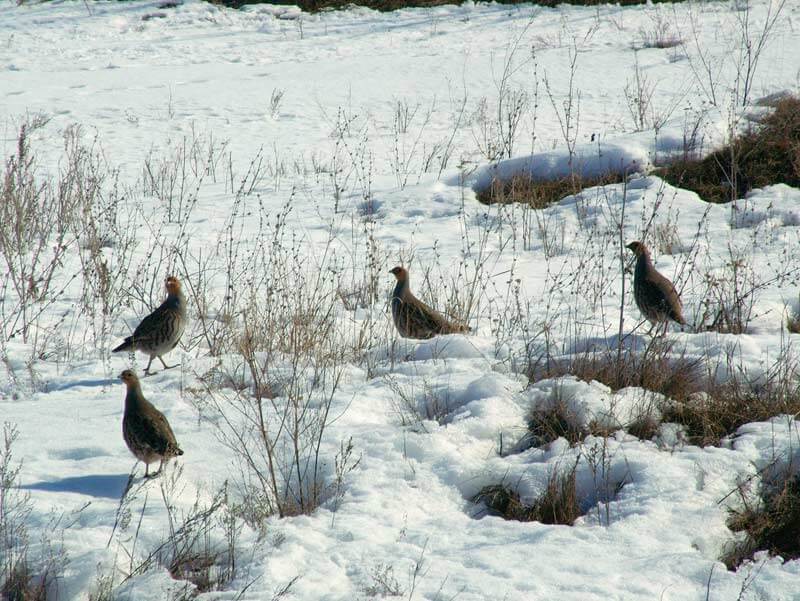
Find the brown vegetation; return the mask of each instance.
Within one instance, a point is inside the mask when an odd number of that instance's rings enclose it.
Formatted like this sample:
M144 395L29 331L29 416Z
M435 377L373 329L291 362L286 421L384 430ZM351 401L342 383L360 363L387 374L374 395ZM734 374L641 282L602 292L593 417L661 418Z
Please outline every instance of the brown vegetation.
M716 370L706 365L703 359L670 354L672 344L656 339L641 354L632 351L589 353L578 356L570 362L550 367L546 373L535 374L532 380L573 375L584 381L599 381L615 391L627 387L639 387L664 395L665 400L653 415L645 415L628 426L628 432L641 438L650 438L656 433L659 423L677 423L685 426L687 441L702 446L715 445L746 423L764 421L781 414L800 415L800 386L792 376L796 366L785 357L780 358L768 373L760 377L750 377L738 370L727 370L732 374L725 382L717 382ZM599 435L608 434L590 425L587 429L576 429L563 404L555 403L555 409L549 411L533 410L528 418L528 430L533 444L538 446L562 437L575 444L590 434Z
M658 175L671 184L694 191L706 202L721 203L744 197L750 190L774 184L781 183L796 187L800 185L800 97L787 97L777 101L773 112L764 118L759 124L751 126L747 131L734 137L729 144L701 159L696 158L688 154L656 171Z
M490 514L501 516L505 519L527 522L536 521L546 524L572 525L578 517L582 515L576 491L576 465L564 472L554 469L550 474L546 487L530 506L523 505L517 492L502 484L486 486L471 500L475 503L483 503Z
M296 5L306 12L316 12L324 10L344 8L351 5L363 6L380 11L390 11L404 8L421 7L427 7L462 4L464 0L357 0L353 2L345 0L279 0L268 3L275 4ZM560 4L567 4L591 6L606 4L606 0L538 0L535 4L548 7L554 7ZM238 8L250 4L264 3L263 0L210 0L212 3L234 8ZM618 4L625 6L632 5L646 4L646 0L618 0ZM500 4L512 4L529 3L524 0L494 0ZM656 3L681 0L652 0Z
M588 177L577 173L567 177L549 180L535 178L527 174L516 175L506 182L496 178L488 189L478 191L476 197L482 204L499 204L521 203L530 205L534 209L546 208L567 196L574 195L589 187L619 183L623 181L622 175L615 173L608 173L600 176Z
M772 555L777 555L788 561L800 557L800 476L789 476L785 474L774 481L763 482L760 496L754 503L747 500L745 493L741 491L742 510L733 510L728 525L734 532L744 532L746 536L742 541L732 546L722 559L730 569L735 569L745 561L753 559L754 554L758 551L766 550Z

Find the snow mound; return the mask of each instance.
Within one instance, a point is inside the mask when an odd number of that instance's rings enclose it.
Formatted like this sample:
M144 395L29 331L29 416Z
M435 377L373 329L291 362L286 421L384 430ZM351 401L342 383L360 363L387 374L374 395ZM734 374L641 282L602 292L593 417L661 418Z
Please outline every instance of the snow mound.
M613 392L604 384L594 381L588 383L580 380L573 376L565 376L558 378L541 380L533 385L528 392L532 411L537 412L556 412L576 430L584 431L592 427L608 430L623 428L638 420L645 418L660 418L657 407L665 401L665 396L639 388L629 387Z
M589 144L577 146L572 157L566 149L562 149L503 160L479 168L464 181L476 191L487 190L495 180L506 181L516 176L525 175L541 180L555 180L567 177L576 172L587 179L610 174L617 174L623 177L634 172L646 172L650 166L650 149L645 145L635 142L629 142ZM460 185L460 181L452 181L450 185Z

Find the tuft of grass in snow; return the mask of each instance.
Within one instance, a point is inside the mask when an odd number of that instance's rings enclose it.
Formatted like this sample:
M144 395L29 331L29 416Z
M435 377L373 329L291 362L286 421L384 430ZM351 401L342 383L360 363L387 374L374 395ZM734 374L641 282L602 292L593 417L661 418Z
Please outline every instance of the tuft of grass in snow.
M786 562L800 557L800 475L783 474L777 478L762 482L760 495L754 500L750 500L744 490L738 489L743 508L732 510L728 525L731 530L746 534L743 539L732 545L721 559L729 569L735 569L748 560L752 560L757 551L766 551L771 555L778 555Z
M667 13L657 10L649 11L648 18L649 23L640 27L639 32L640 41L634 48L648 48L667 49L682 45L683 41L679 34L674 30L674 26Z
M787 316L787 320L786 324L787 330L791 333L796 334L800 333L800 315L792 314Z
M577 172L567 177L550 180L535 178L527 174L514 175L508 182L496 178L489 188L477 192L476 197L482 204L504 204L519 203L526 204L535 209L542 209L556 203L564 197L578 194L583 190L590 187L607 185L623 182L622 174L612 172L598 176L583 176Z
M614 391L633 386L639 387L662 394L667 397L679 400L686 399L703 388L702 360L682 355L673 356L672 352L673 342L654 339L642 353L627 349L619 353L615 349L598 353L587 353L575 356L562 374L558 370L547 377L571 374L587 382L594 380L601 382Z
M304 11L313 13L325 10L340 9L350 6L362 6L381 11L391 11L404 8L423 7L431 7L445 5L462 4L464 0L360 0L353 2L349 0L295 0L286 4L295 4ZM606 4L606 0L538 0L537 4L548 7L555 7L561 4L568 4L584 6L595 6ZM239 8L251 4L261 4L264 0L207 0L213 4L217 4L233 8ZM648 0L620 0L616 3L623 6L646 4ZM527 3L529 0L495 0L500 4L514 4ZM681 0L654 0L655 3L668 1L673 2ZM275 2L279 5L283 2Z
M60 523L60 518L54 518L48 526L37 549L31 543L28 527L28 522L32 507L29 495L19 490L19 473L22 465L13 458L13 447L20 433L15 425L5 422L0 443L0 598L4 601L47 601L55 589L55 583L61 578L69 560L58 540L63 534L64 527Z
M554 407L546 411L537 409L530 412L527 422L527 427L532 446L541 446L563 437L571 444L575 444L581 441L588 435L592 433L588 429L577 427L576 422L565 403L557 402Z
M586 382L596 381L604 384L614 391L629 387L639 387L663 395L672 401L686 402L707 388L702 359L672 354L674 343L654 338L643 352L636 352L630 349L589 352L572 356L568 361L551 363L543 370L529 375L531 381L546 378L555 378L567 375L572 375ZM528 430L535 445L546 444L562 436L572 444L576 444L590 434L602 436L610 433L590 425L586 428L576 428L577 421L569 415L565 404L556 403L547 411L533 410L528 418ZM659 425L648 413L628 426L628 432L640 438L650 439Z
M378 563L370 572L371 583L363 588L364 594L370 599L376 598L397 597L402 597L406 593L394 574L394 568L391 564Z
M707 202L722 203L744 197L750 190L773 184L782 183L796 187L800 185L800 98L791 96L782 98L775 103L773 112L741 134L737 135L725 146L701 159L687 155L657 170L657 174L672 185L692 190Z
M568 361L550 364L544 371L531 374L530 381L572 375L586 382L596 381L604 384L614 391L629 387L637 387L661 394L672 402L687 401L705 389L706 380L701 359L671 354L673 344L655 338L642 354L629 349L619 352L611 350L574 355ZM532 446L542 446L562 437L572 444L577 444L590 435L609 436L612 432L594 421L579 427L580 420L575 415L571 415L567 403L555 402L546 409L534 408L527 417L528 440ZM626 427L629 433L642 439L651 439L657 430L660 423L652 412L644 409L641 416ZM667 408L658 408L661 412Z
M567 471L553 470L550 474L545 488L529 507L523 504L518 493L504 484L486 486L479 491L471 501L483 504L491 514L500 516L505 519L525 522L534 521L546 524L572 525L582 514L576 490L576 465Z
M800 415L800 385L796 381L797 364L787 353L782 354L766 374L752 377L730 363L725 371L731 375L724 381L717 380L716 370L707 365L704 359L672 353L674 342L654 339L642 353L630 350L591 352L573 356L569 361L549 365L546 372L533 374L531 380L573 375L586 382L597 381L616 391L629 387L639 387L662 395L665 400L659 402L655 412L646 412L626 428L629 433L642 439L654 437L660 423L676 423L685 427L687 441L700 446L716 445L743 425L752 422L764 421L781 414ZM555 402L547 410L535 409L530 413L527 423L531 444L541 446L562 437L575 445L589 435L604 436L610 434L592 423L581 427L576 426L579 422L569 411L566 403Z
M147 481L142 481L134 488L132 475L120 500L115 527L109 545L116 532L117 553L129 557L127 568L114 569L108 573L99 572L91 600L101 601L116 598L118 586L124 585L131 579L153 570L165 569L174 580L183 582L173 598L193 599L200 593L225 589L239 574L239 536L244 524L237 514L237 508L229 505L227 484L213 494L211 500L203 501L199 492L192 506L186 511L179 509L174 500L184 489L182 467L169 471L160 478L159 487L167 521L164 539L152 549L136 552L141 546L139 538L143 521L147 521L148 503ZM119 584L114 581L118 572L127 573ZM133 506L141 504L138 517L133 515ZM139 492L145 493L140 502Z
M686 400L664 408L662 412L662 421L678 423L686 427L688 441L703 446L719 444L721 439L734 433L740 426L752 422L764 421L781 414L796 415L800 414L800 387L797 382L789 378L769 378L765 381L753 381L738 375L721 384L710 383L706 391L693 396Z

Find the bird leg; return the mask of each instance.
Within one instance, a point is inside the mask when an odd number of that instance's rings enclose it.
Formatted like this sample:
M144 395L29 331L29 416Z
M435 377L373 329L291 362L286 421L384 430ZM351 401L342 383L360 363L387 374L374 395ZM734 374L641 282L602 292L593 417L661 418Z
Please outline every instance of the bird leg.
M151 474L148 474L149 465L146 464L146 469L145 478L154 478L160 475L162 470L163 464L163 459L162 459L159 465L159 466L158 470Z
M149 465L146 461L145 464L145 471L144 478L150 478L149 471Z
M153 357L154 356L150 356L150 358L146 368L145 368L143 373L147 376L151 374L150 373L149 371L152 363Z
M158 358L164 367L165 370L173 368L178 366L181 364L176 364L172 366L169 366L166 364L161 356L158 356Z

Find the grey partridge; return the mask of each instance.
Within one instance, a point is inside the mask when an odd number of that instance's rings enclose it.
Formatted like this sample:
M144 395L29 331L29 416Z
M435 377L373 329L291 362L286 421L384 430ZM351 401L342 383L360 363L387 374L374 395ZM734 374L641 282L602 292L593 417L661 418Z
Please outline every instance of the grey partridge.
M398 266L389 271L395 276L397 282L392 295L391 304L393 319L396 327L401 336L406 338L427 339L440 334L462 333L471 330L468 326L450 321L444 316L428 306L413 295L410 289L408 272L405 268Z
M636 255L633 286L634 298L636 303L643 316L650 322L653 327L663 324L665 334L667 322L671 320L686 326L682 313L682 305L678 294L672 282L657 271L653 265L648 248L642 242L634 241L626 246Z
M157 356L166 370L177 365L169 366L163 360L162 356L176 347L186 325L186 303L179 280L173 276L168 276L165 281L167 296L166 300L150 314L144 318L134 331L132 335L127 337L120 345L114 348L112 352L130 351L138 350L149 355L150 359L144 373L148 375L153 359Z
M173 457L183 455L183 450L179 447L172 430L165 416L148 401L143 395L139 379L132 370L124 370L120 375L120 379L126 384L127 390L122 427L123 437L129 449L136 458L145 463L145 478L156 476L160 473L164 463ZM153 474L149 474L149 464L160 460L159 469Z

